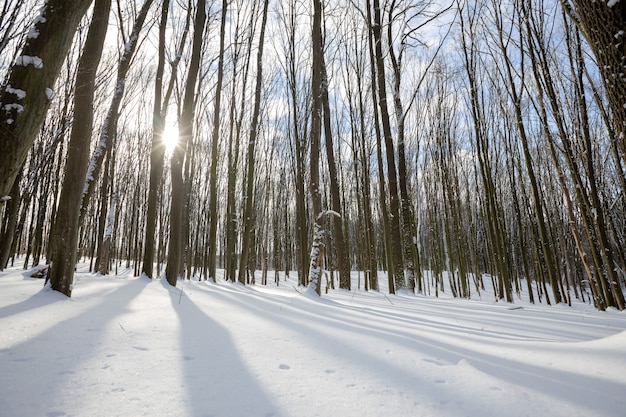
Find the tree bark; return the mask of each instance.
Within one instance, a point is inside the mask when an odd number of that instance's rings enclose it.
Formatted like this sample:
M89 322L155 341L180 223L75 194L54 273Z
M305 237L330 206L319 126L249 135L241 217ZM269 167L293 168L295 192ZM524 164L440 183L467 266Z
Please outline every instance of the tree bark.
M84 179L84 186L79 224L82 224L87 208L90 199L93 194L107 150L112 147L117 133L117 125L119 117L119 112L126 86L126 79L131 66L132 58L137 48L139 35L142 28L150 7L154 0L145 0L141 9L138 14L133 26L130 37L125 45L121 58L120 58L114 92L103 124L101 128L99 138L90 160L86 175Z
M163 163L165 150L165 146L162 141L162 135L165 125L163 107L167 107L167 103L162 103L162 97L163 81L165 58L165 37L169 6L170 0L164 0L162 5L159 29L158 58L155 80L155 92L153 108L153 129L151 146L148 203L146 218L145 239L145 247L142 270L148 277L153 278L153 267L155 251L156 229L160 184L162 180L163 172Z
M626 92L626 2L611 0L602 1L592 0L561 0L563 6L573 19L587 40L598 63L598 68L602 76L609 105L612 114L614 135L621 153L622 162L626 161L626 106L624 106L624 99Z
M322 51L322 56L321 69L322 73L321 96L323 112L324 128L325 147L329 171L330 183L331 202L332 210L338 214L343 212L341 201L336 162L335 162L333 141L331 125L330 109L328 89L328 79L324 57ZM349 290L351 286L350 271L350 267L347 249L343 231L343 224L346 220L344 212L344 216L333 219L333 233L335 241L334 244L336 252L339 275L340 288Z
M3 109L0 113L0 184L0 199L9 194L14 182L43 123L50 103L54 95L53 88L71 44L79 23L93 0L48 0L31 30L24 47L10 71L7 82L3 87L0 96Z
M225 32L228 4L228 0L223 0L222 5L220 31L217 83L215 93L213 128L211 138L211 164L209 184L209 214L210 218L209 222L208 251L208 269L207 276L215 282L216 277L217 237L217 222L218 218L217 209L217 202L218 198L217 189L218 141L219 143L221 100L224 69L224 52Z
M265 32L268 10L269 1L265 0L262 13L262 19L257 56L257 67L254 105L247 151L247 172L246 176L247 182L246 187L244 214L243 222L242 247L238 273L238 281L245 285L250 251L253 246L253 241L252 237L255 226L255 217L253 212L255 157L255 151L258 134L259 119L261 100L262 83L263 55Z
M319 179L320 175L319 168L323 105L322 100L322 67L323 63L322 50L322 33L321 29L322 19L322 9L320 0L313 0L314 10L312 28L312 68L311 87L312 99L310 137L310 162L309 191L311 199L314 229L309 262L309 291L314 291L320 296L321 260L320 255L323 251L323 240L324 231L322 225L324 216Z
M175 286L183 264L183 250L184 246L183 237L184 233L183 214L186 199L185 192L186 188L183 177L183 169L188 145L191 141L193 136L193 117L195 109L195 90L200 66L200 62L204 31L206 20L206 0L198 0L197 2L194 26L194 33L191 58L185 88L182 111L179 124L179 141L173 153L171 163L171 176L172 188L170 212L170 232L166 271L166 279L170 285Z
M13 245L13 241L17 227L18 221L18 216L21 199L20 185L20 181L22 174L22 168L16 178L9 195L9 199L6 205L2 226L0 233L0 271L3 271L7 266L8 261L11 254L11 249Z
M70 136L64 179L59 200L59 208L51 232L50 242L51 248L51 264L48 275L52 288L71 297L72 286L77 253L79 221L82 194L75 191L83 186L88 164L88 158L94 114L93 107L97 69L100 61L107 30L111 0L96 0L93 15L76 75L74 102L74 120Z
M373 0L374 19L372 30L374 40L377 75L378 102L385 146L385 152L387 167L389 202L389 221L390 259L392 264L387 266L391 273L396 290L405 287L404 268L402 248L402 239L400 229L400 204L398 192L398 185L394 146L387 101L385 67L382 45L382 38L381 33L382 29L381 12L379 0Z

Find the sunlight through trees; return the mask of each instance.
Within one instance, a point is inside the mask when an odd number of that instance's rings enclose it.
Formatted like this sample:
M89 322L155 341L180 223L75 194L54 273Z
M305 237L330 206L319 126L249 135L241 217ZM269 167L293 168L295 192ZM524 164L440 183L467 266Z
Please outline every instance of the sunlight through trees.
M258 270L262 285L279 285L293 275L301 287L313 286L319 294L336 288L354 290L349 271L359 271L358 289L378 290L379 271L387 272L389 290L436 296L445 291L464 299L479 296L488 280L496 298L513 303L523 287L535 303L559 304L578 299L598 307L623 309L626 283L626 63L624 59L624 1L451 0L447 2L398 0L282 1L27 0L5 1L0 16L0 223L0 270L15 263L48 265L51 287L70 296L75 263L82 258L103 275L125 267L154 279L164 275L172 286L180 279L219 280L253 284Z

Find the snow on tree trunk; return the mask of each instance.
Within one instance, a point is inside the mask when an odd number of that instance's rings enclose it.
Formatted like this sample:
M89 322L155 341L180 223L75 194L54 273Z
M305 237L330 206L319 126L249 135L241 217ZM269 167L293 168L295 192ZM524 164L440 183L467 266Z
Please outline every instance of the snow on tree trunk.
M78 25L93 0L48 0L29 31L23 50L14 63L0 93L0 101L3 109L0 113L0 205L6 200L1 198L9 195L13 184L44 121L50 102L54 97L53 88L73 39Z
M325 210L319 214L314 223L313 240L309 260L309 284L306 291L307 295L317 294L319 296L321 293L321 283L320 279L322 274L322 269L325 252L325 246L323 242L325 231L323 228L323 221L326 215L333 215L341 220L341 216L339 213L332 210Z
M115 221L116 203L117 198L114 194L111 199L111 204L107 216L107 223L104 235L103 243L99 268L99 272L103 275L107 275L109 268L109 263L111 246L114 224Z
M107 149L111 148L116 134L119 111L124 94L126 85L126 78L130 69L132 59L137 47L139 35L149 10L154 0L145 0L145 1L135 21L128 41L125 45L123 54L120 60L117 74L116 87L104 122L101 128L99 139L90 161L86 176L84 185L80 219L79 224L82 223L90 199L95 189L96 179L98 178Z
M314 224L313 239L309 261L309 279L310 279L306 293L309 295L320 295L320 279L322 271L322 263L324 251L324 245L322 241L324 235L324 231L321 224L323 213Z

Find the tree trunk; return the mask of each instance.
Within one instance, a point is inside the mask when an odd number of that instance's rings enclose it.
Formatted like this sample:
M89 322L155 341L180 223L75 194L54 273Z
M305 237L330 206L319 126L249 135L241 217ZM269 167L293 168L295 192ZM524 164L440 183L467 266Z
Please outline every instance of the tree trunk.
M312 96L310 142L310 162L309 191L311 198L314 230L309 262L309 291L314 291L320 296L320 283L324 246L322 241L324 233L322 225L324 216L319 179L320 145L321 137L323 105L322 100L322 71L323 59L321 26L322 22L322 8L320 0L313 0L314 10L312 28L312 73L311 90Z
M96 0L92 19L82 55L80 59L76 77L74 101L74 121L70 135L64 179L59 200L59 209L51 231L50 243L51 247L51 264L48 276L50 280L52 288L71 297L72 286L77 253L80 209L82 194L75 191L81 189L86 175L94 115L93 106L97 70L101 57L107 30L111 0Z
M240 283L245 284L250 254L250 251L253 246L252 236L255 225L255 217L253 212L255 157L255 151L258 134L260 108L261 102L263 58L263 51L269 1L265 0L262 13L262 21L260 30L259 41L257 56L257 67L254 105L247 151L246 193L244 197L245 203L243 223L244 227L242 237L242 249L239 266L238 279Z
M533 163L523 118L522 107L522 98L516 87L513 72L512 64L508 55L507 45L512 39L505 39L505 30L502 26L501 19L497 19L497 28L500 52L502 53L505 70L505 78L508 83L508 90L514 109L516 126L521 144L524 157L524 161L526 170L530 184L533 207L539 233L539 246L541 250L545 264L546 271L551 285L555 303L560 303L562 299L558 284L559 278L557 270L556 261L549 239L544 212L543 202L540 193L539 186ZM498 10L499 4L494 3L494 10ZM521 75L523 81L524 78L523 67Z
M570 14L587 40L598 63L598 68L602 76L613 120L614 137L621 152L622 161L626 161L626 108L623 103L626 96L626 32L626 1L566 0L560 0L564 7Z
M384 267L386 268L388 277L388 287L391 294L395 294L395 285L392 266L391 253L390 225L389 212L386 200L386 192L384 170L382 156L382 135L380 130L379 111L377 104L378 100L377 83L376 57L375 52L372 25L371 6L369 0L366 3L367 10L368 40L368 49L370 60L372 102L373 106L374 126L376 141L377 167L379 190L379 196L380 208L383 226L383 236L384 240L383 251L385 256Z
M404 275L404 267L402 249L402 239L400 229L400 204L398 192L398 185L394 146L387 102L385 68L384 58L382 48L382 38L381 34L382 26L379 0L373 0L374 20L372 31L374 37L379 107L385 145L389 194L389 234L391 254L390 259L392 263L388 268L392 276L396 290L406 286Z
M165 38L167 21L170 0L164 0L162 5L159 29L158 58L155 80L155 90L153 109L153 127L150 158L149 191L148 196L148 204L146 217L145 240L145 247L142 270L148 277L153 278L153 269L155 250L156 229L160 184L162 180L163 172L163 164L165 149L162 139L162 135L165 123L164 116L163 107L167 107L167 103L162 104L162 97L163 79L165 59Z
M237 236L238 216L236 208L236 199L237 173L239 162L242 124L246 108L246 100L241 100L237 93L238 84L233 81L231 91L231 98L229 114L230 123L229 130L228 163L226 223L224 227L226 231L225 242L225 258L224 262L225 272L225 279L235 283L237 264ZM254 25L248 25L248 34L244 52L243 73L234 72L233 77L242 79L241 88L242 94L246 93L252 46ZM232 67L236 70L244 43L240 39L239 28L237 24L234 36L235 42L234 51L232 55ZM236 104L239 99L239 108Z
M402 247L404 266L407 275L406 280L406 284L409 290L413 292L415 288L416 281L421 281L421 274L419 262L419 257L416 239L415 224L413 216L413 205L408 194L408 185L405 150L405 116L404 107L400 96L401 78L401 65L404 43L402 43L400 52L397 58L393 46L393 37L391 21L394 8L392 4L389 11L390 24L388 26L389 55L392 65L393 73L393 82L392 95L394 103L394 111L397 125L398 165L398 178L400 193L400 204Z
M139 35L153 0L145 0L143 5L135 20L129 40L124 46L124 50L119 62L114 92L103 125L102 125L98 141L91 157L84 181L80 218L78 224L82 224L87 208L89 201L95 190L96 185L105 155L108 149L112 148L117 131L117 126L119 115L119 111L126 87L126 79L129 71L133 56L137 48Z
M337 170L334 154L328 90L328 79L324 57L322 52L321 60L322 58L321 67L322 75L321 96L323 111L324 127L325 147L329 171L330 182L331 202L332 210L338 214L343 212L341 202ZM343 216L333 219L333 230L339 275L340 288L349 290L351 286L350 275L350 266L346 244L343 231L343 224L346 220L345 211Z
M535 76L539 80L543 80L543 86L553 114L565 157L574 185L575 196L579 207L587 241L595 269L598 294L598 308L613 306L624 310L624 298L615 269L614 262L606 235L606 227L601 209L597 210L600 205L592 191L587 191L586 181L581 173L581 169L575 154L575 149L570 136L567 132L566 123L561 114L552 76L547 65L545 42L537 28L538 24L529 12L526 22L528 33L534 36L530 39L535 43L531 49ZM589 181L594 181L593 174Z
M20 188L20 181L22 174L22 170L20 170L13 184L5 210L2 226L0 233L0 271L3 271L7 266L13 244L13 241L17 227L19 210L21 197Z
M49 0L43 8L41 18L37 19L21 52L12 68L0 95L0 102L5 110L0 112L0 187L0 204L4 204L2 198L10 193L12 186L43 123L50 103L54 96L53 88L71 44L79 23L93 0Z
M184 233L183 214L186 199L185 192L186 188L183 177L183 169L188 145L191 141L193 136L193 116L196 102L195 97L195 88L198 77L206 16L206 0L197 0L192 53L185 88L185 95L183 101L183 108L179 124L179 141L173 153L171 163L171 178L172 188L170 212L170 232L166 271L166 279L170 285L175 286L183 264L183 254L184 246L183 237Z
M216 278L217 235L217 201L218 197L217 190L217 184L218 146L220 130L220 122L221 100L224 69L224 52L225 32L228 4L228 0L223 0L222 5L220 31L217 83L215 93L213 127L211 140L212 144L211 149L211 166L209 184L209 215L210 217L208 243L209 247L208 256L208 269L207 276L215 282Z
M491 155L489 149L490 144L485 129L484 111L479 95L477 75L477 61L478 47L475 43L475 22L477 10L469 10L467 18L463 15L467 12L461 11L461 21L463 60L469 86L471 114L473 125L473 131L480 179L483 189L485 202L481 208L486 226L488 251L491 264L490 268L497 281L496 290L497 298L504 299L508 302L512 302L512 295L510 281L510 265L506 242L506 229L503 223L502 209L497 195L491 163ZM469 24L467 28L465 18Z
M98 268L98 272L102 275L107 275L109 270L110 261L110 257L112 249L112 238L115 225L116 214L117 198L114 192L111 197L111 201L107 217L106 228L104 234L102 246L100 253L100 259Z

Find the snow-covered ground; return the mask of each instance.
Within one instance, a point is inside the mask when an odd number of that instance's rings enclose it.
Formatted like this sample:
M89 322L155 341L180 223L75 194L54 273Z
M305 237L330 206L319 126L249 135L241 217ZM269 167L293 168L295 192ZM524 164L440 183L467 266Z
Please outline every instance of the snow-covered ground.
M359 291L333 291L318 300L300 294L291 281L265 287L225 283L185 282L174 290L163 280L132 278L131 274L103 277L79 270L71 299L41 287L43 282L15 267L0 273L0 417L121 416L202 416L245 417L292 416L296 417L435 416L605 416L622 417L626 415L626 313L613 310L599 313L590 305L556 306L496 303L483 292L483 300L460 300L443 293L440 298Z

